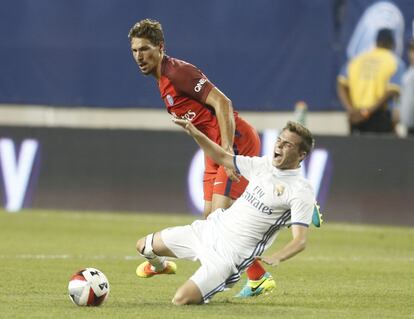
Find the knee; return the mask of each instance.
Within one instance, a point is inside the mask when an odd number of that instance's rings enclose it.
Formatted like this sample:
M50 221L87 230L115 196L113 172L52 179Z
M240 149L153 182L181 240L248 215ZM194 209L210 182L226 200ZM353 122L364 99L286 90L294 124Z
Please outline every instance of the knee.
M180 305L187 305L191 303L191 302L190 298L183 293L179 291L177 291L173 299L172 298L172 303L175 305L179 306Z
M177 290L173 299L172 302L175 305L177 305L202 304L203 300L201 293L199 289L194 283L189 280L182 286Z
M138 252L138 253L142 254L145 247L145 237L144 237L140 239L139 239L136 244L136 248Z

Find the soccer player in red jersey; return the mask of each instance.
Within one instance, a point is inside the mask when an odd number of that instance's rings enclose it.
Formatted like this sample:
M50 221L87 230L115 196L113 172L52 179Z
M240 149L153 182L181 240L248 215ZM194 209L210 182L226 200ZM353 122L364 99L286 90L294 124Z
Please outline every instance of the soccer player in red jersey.
M223 93L197 68L191 64L168 56L165 52L165 45L163 32L161 24L157 21L146 19L135 24L131 29L128 36L133 56L141 72L145 75L152 75L157 81L161 96L165 103L168 112L174 117L188 120L211 140L220 145L225 150L236 155L258 156L260 151L260 140L257 133L252 126L240 117L233 109L231 100ZM228 208L244 191L248 183L246 179L238 176L235 172L218 165L209 158L205 156L205 169L203 182L204 198L204 215L205 219L213 211L220 208ZM275 287L275 283L271 275L267 273L257 260L246 272L250 281L246 286L251 288L251 294L243 292L241 298L271 290ZM255 285L266 288L267 289L255 289Z

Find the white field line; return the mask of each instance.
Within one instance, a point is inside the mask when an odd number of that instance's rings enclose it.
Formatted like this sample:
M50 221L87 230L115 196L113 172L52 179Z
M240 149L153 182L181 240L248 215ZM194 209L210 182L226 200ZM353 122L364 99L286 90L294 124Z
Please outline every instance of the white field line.
M144 258L140 256L118 256L96 255L89 256L87 255L81 255L59 254L54 255L38 254L19 254L17 255L0 255L0 259L11 259L34 260L52 260L56 259L58 260L81 259L106 260L104 259L113 260L138 260ZM414 262L414 256L385 257L365 256L310 256L308 257L299 257L296 259L301 260L315 262Z

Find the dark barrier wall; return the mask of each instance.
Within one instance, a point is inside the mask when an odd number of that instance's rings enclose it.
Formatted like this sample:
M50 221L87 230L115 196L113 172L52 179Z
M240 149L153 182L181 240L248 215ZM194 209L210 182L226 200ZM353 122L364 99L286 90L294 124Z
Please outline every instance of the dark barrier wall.
M0 133L0 159L4 158L5 150L1 142L10 137L15 145L16 166L23 167L23 142L29 139L33 139L39 142L28 187L28 193L24 200L25 207L89 210L115 210L134 211L141 210L152 211L183 212L187 210L185 198L186 181L185 177L188 169L188 161L197 148L182 134L167 133L163 132L94 130L1 128ZM3 186L2 199L6 203L4 173L7 169L2 165Z
M17 208L20 200L25 207L47 209L99 210L116 211L149 211L181 213L190 211L187 182L190 162L197 149L196 145L185 133L117 130L87 130L35 128L31 129L0 127L0 148L1 204L9 209ZM323 174L318 196L327 220L387 224L414 225L414 139L404 139L373 137L317 137L318 152L326 151L327 159L312 157L313 163L306 163L308 177Z
M354 28L365 9L376 1L370 0L302 0L285 1L263 0L218 0L204 1L182 0L123 1L111 0L75 0L67 1L45 0L3 0L0 6L0 103L35 104L60 106L141 107L164 107L153 80L141 76L131 56L127 34L130 27L138 20L148 17L160 20L164 24L167 51L170 55L189 61L199 66L214 83L231 98L238 109L251 110L291 110L297 100L306 100L312 110L330 110L341 109L337 101L335 91L335 78L344 60L345 50ZM395 0L405 19L405 40L411 35L412 21L414 17L414 0Z
M331 215L333 220L354 221L373 223L383 223L405 225L414 225L414 139L400 139L392 137L317 137L317 144L329 150L332 161L332 172L328 198L325 207L327 218Z

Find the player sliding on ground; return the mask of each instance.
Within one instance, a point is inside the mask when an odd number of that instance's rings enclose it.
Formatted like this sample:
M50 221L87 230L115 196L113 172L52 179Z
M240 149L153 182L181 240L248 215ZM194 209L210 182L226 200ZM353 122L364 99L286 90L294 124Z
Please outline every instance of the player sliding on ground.
M137 251L148 260L137 268L138 277L149 277L156 274L168 274L175 273L176 265L171 261L167 261L165 257L200 260L201 266L176 292L172 302L177 305L206 303L216 293L234 285L240 278L241 273L257 258L272 266L278 266L280 262L288 259L305 249L309 228L315 208L315 197L311 184L300 174L300 164L313 148L314 140L309 130L298 123L288 122L276 141L273 156L252 157L230 154L209 139L188 120L173 119L173 121L191 135L207 155L217 163L237 172L249 180L249 184L241 197L227 210L219 209L210 214L206 220L197 220L190 225L168 228L139 239L137 243ZM279 230L285 227L291 227L292 240L272 255L260 257L264 251L272 244Z

